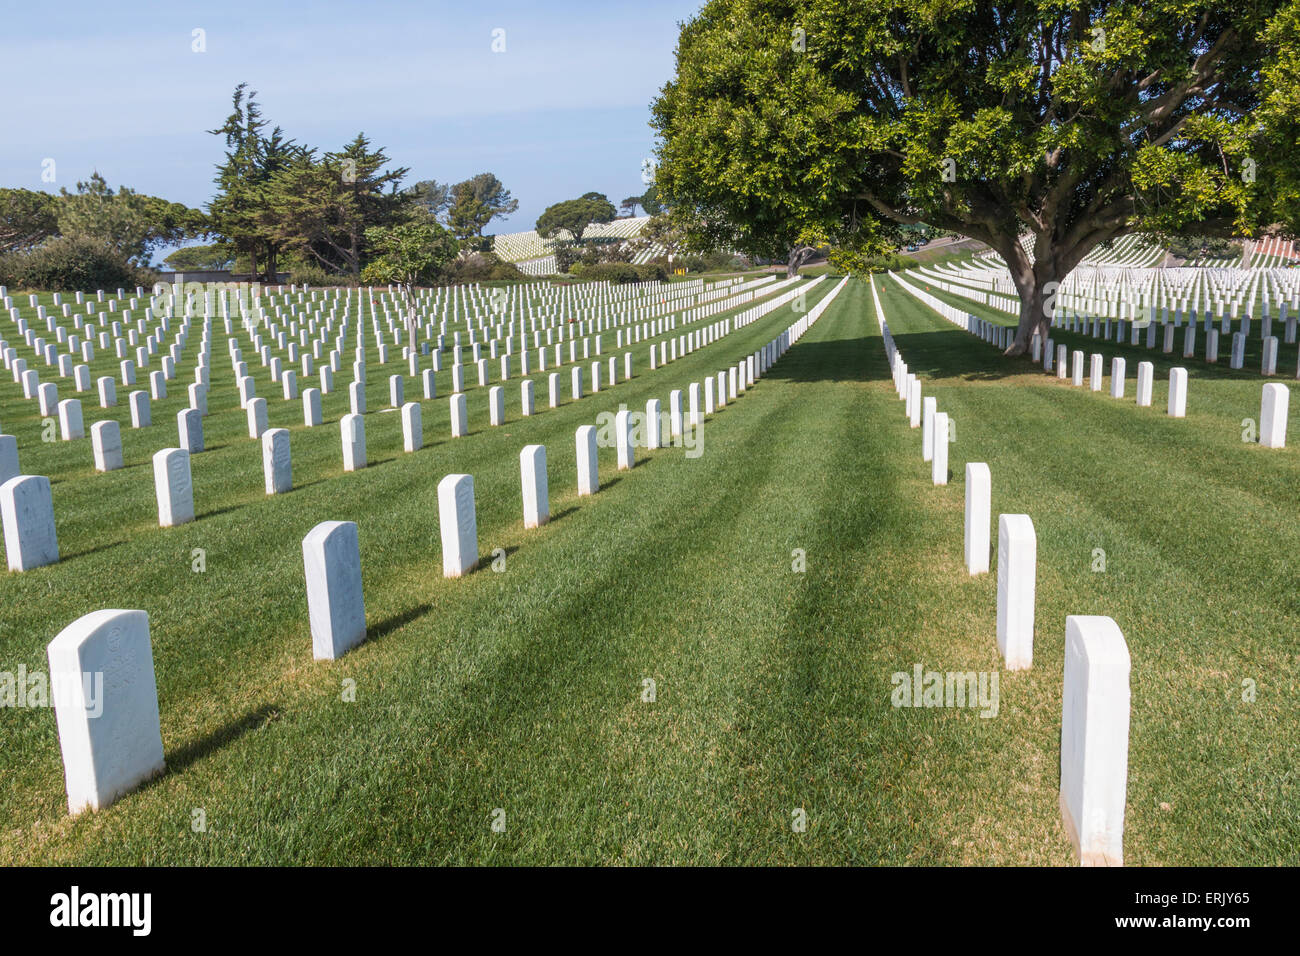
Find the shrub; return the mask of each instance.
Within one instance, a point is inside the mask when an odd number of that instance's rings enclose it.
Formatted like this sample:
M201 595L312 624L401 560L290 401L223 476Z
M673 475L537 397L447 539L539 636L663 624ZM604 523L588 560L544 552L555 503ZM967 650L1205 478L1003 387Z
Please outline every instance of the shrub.
M1242 246L1224 237L1191 236L1189 237L1177 237L1170 242L1169 250L1177 259L1190 260L1203 256L1213 258L1239 258L1242 254Z
M450 262L441 272L440 281L453 284L492 281L524 280L529 278L513 264L502 261L494 253L490 252L476 252Z
M151 285L158 275L153 271L132 266L121 253L103 241L84 237L58 237L28 252L9 254L0 263L0 282L13 287L51 291L75 291L92 292L98 289L125 288Z
M289 266L289 283L297 285L307 285L312 287L351 286L356 284L356 280L351 276L331 274L318 265L294 263Z
M917 259L895 253L890 253L874 257L867 259L865 264L868 271L874 273L898 271L910 269L918 267L920 263Z
M586 281L606 281L618 284L666 280L668 274L662 265L654 264L636 265L620 262L608 262L589 265L575 264L572 268L572 274Z

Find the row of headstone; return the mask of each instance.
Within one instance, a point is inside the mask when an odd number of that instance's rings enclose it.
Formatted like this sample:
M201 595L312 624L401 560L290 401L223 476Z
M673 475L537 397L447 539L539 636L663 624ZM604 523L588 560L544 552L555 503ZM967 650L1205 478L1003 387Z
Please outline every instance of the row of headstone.
M1122 842L1127 785L1130 662L1126 643L1116 623L1108 617L1067 616L1066 650L1061 730L1060 810L1079 862L1084 865L1123 865ZM1035 618L1037 542L1032 518L1025 514L1001 514L998 519L996 638L998 650L1008 671L1032 668ZM990 556L991 479L988 463L968 462L965 469L964 557L969 575L988 573ZM923 428L923 442L937 459L947 442L934 443L934 430L947 428L931 397L922 395L921 383L898 353L873 284L872 289L878 319L899 396L906 401L910 426ZM972 315L969 329L997 345L1004 343ZM1091 370L1094 390L1099 389L1100 356L1094 356ZM1082 353L1075 352L1075 384L1082 384ZM1065 366L1065 346L1060 346L1059 364ZM924 424L932 421L929 442L925 437ZM1119 358L1118 375L1122 384L1123 360ZM1149 404L1150 362L1146 374Z

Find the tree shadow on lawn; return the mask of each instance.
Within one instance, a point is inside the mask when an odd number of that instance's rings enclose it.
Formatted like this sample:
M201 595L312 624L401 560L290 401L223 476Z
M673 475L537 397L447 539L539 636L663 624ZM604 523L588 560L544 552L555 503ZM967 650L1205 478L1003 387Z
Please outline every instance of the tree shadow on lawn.
M876 350L883 348L878 340L863 335L850 338L797 343L761 377L798 382L868 382L867 365L877 359Z
M893 340L909 370L922 379L959 377L974 382L1043 375L1041 366L1024 357L1007 358L995 347L974 336L955 328L951 330L896 334Z

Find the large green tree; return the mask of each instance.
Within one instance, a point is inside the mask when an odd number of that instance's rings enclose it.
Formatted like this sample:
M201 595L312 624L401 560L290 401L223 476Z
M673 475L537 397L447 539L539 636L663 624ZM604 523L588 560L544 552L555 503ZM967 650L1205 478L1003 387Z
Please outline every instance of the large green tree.
M366 232L366 239L374 254L361 273L363 280L370 283L394 283L400 287L406 309L407 346L414 348L418 324L415 293L415 286L435 282L442 269L455 260L460 250L460 244L453 235L435 221L429 218L388 226L370 227Z
M610 222L616 217L617 211L607 197L597 192L589 192L576 199L566 200L552 205L543 211L536 224L536 231L544 238L553 238L562 230L567 231L575 243L581 242L588 224Z
M98 172L93 172L89 180L76 183L76 192L61 188L56 210L58 230L63 236L78 236L98 240L108 244L134 265L147 266L151 260L153 251L163 246L205 234L209 227L203 213L180 204L138 193L126 187L114 190Z
M234 258L228 246L216 243L185 246L174 251L164 259L164 263L172 269L179 272L210 271L230 269L234 263Z
M462 240L481 238L484 230L493 219L512 214L518 209L519 203L494 174L485 172L457 184L452 188L447 214L447 223L452 232Z
M0 253L28 249L58 234L59 199L49 193L18 188L1 188L0 193Z
M340 272L359 277L365 248L365 232L371 227L391 225L405 218L411 195L397 191L408 170L404 168L385 169L389 161L382 149L371 149L365 134L360 134L341 150L317 156L314 150L306 150L268 180L257 220L267 236L305 261L313 261L330 272Z
M653 104L653 125L662 136L655 182L670 204L683 207L705 231L752 238L788 219L785 233L870 245L890 236L890 225L922 222L986 242L1004 258L1021 297L1020 322L1010 353L1023 353L1035 331L1045 333L1054 289L1091 249L1124 234L1244 234L1279 221L1294 230L1300 177L1300 43L1300 1L1217 4L1188 0L1082 3L1054 0L984 3L967 0L711 0L680 32L676 74Z
M441 183L435 180L424 180L416 183L405 191L409 194L413 207L421 210L434 219L441 219L451 205L452 197L452 186L448 183Z
M233 109L223 126L208 132L223 137L226 147L225 160L218 165L215 180L218 192L207 208L212 228L230 244L238 254L249 258L254 276L259 275L258 262L266 264L265 276L274 281L284 243L264 217L272 179L299 161L305 149L286 137L279 126L266 133L267 122L262 117L255 91L247 92L247 84L240 83L232 96Z

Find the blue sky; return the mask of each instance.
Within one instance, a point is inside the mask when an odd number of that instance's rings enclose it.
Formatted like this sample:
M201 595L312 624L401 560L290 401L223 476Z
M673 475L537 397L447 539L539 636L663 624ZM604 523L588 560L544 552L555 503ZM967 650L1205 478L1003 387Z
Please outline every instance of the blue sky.
M486 170L497 174L520 202L518 213L489 227L495 233L530 229L546 205L595 189L618 201L643 190L640 165L654 146L647 105L672 72L678 24L695 13L701 0L642 0L638 2L312 2L130 3L118 9L82 0L61 0L53 4L11 4L5 16L6 50L0 61L0 82L9 92L0 108L5 134L0 140L0 186L69 190L97 168L110 182L198 207L211 199L214 165L222 156L221 140L204 132L223 123L235 84L246 80L257 92L266 118L296 140L326 149L338 148L361 130L409 173L407 183L428 178L453 182ZM54 159L55 183L42 182L42 163ZM491 51L495 29L504 30L505 53ZM202 30L205 52L193 52L194 30Z

